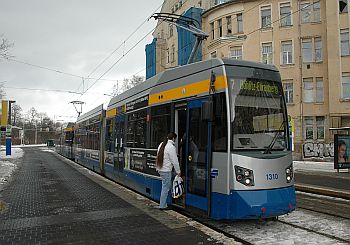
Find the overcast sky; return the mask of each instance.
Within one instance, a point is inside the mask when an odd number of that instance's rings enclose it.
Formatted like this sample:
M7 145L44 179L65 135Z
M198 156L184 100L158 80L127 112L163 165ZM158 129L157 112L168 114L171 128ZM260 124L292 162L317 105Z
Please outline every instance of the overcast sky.
M87 1L81 0L70 1L66 0L55 1L35 0L26 1L12 0L0 0L0 34L14 44L11 53L13 59L71 74L87 77L99 63L116 49L126 38L162 4L163 0L129 1L103 0L104 1L91 0ZM83 107L83 113L103 103L109 102L110 97L102 95L110 92L116 81L108 81L100 80L83 96L66 93L13 89L14 88L36 88L50 90L57 90L82 91L82 79L12 61L0 60L0 82L4 82L6 98L13 100L22 107L25 113L33 106L40 112L46 112L52 119L69 121L68 116L76 116L75 108L69 102L75 100L87 102ZM127 78L142 70L138 75L145 75L145 44L152 42L152 35L149 36L119 62L103 79L120 80ZM143 25L114 55L90 77L98 78L118 60L128 50L155 27L156 23L153 19ZM96 80L85 80L85 88L89 87Z

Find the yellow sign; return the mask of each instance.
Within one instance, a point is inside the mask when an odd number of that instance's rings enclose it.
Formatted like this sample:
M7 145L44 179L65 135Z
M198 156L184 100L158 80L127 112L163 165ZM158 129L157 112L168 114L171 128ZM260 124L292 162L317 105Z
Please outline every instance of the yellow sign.
M8 124L8 101L4 100L2 100L1 121L1 126L7 126Z

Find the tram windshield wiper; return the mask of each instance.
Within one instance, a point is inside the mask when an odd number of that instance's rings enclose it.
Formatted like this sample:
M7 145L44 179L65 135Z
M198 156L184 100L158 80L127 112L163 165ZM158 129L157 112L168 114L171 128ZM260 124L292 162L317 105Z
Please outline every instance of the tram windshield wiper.
M277 137L281 131L282 127L285 123L286 122L282 122L282 123L278 129L275 133L273 138L271 142L266 149L263 154L271 154L271 151L275 143L276 143Z

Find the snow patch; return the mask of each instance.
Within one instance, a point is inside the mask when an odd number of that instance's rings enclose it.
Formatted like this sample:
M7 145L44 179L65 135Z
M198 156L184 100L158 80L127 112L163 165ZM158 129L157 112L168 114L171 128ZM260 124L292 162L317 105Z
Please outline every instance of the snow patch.
M4 147L3 146L0 150L0 186L6 183L9 179L17 167L15 163L16 160L22 158L24 154L23 150L19 148L12 148L11 151L11 155L6 156L6 152Z

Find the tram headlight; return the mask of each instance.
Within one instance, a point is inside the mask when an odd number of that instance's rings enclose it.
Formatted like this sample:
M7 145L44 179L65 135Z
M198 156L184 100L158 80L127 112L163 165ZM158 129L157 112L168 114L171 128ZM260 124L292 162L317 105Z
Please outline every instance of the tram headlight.
M237 181L242 184L248 186L254 186L254 177L253 170L245 168L239 166L235 166L235 170L236 180Z
M292 163L290 166L285 169L286 176L286 180L288 184L289 183L292 181L293 177L293 168Z

